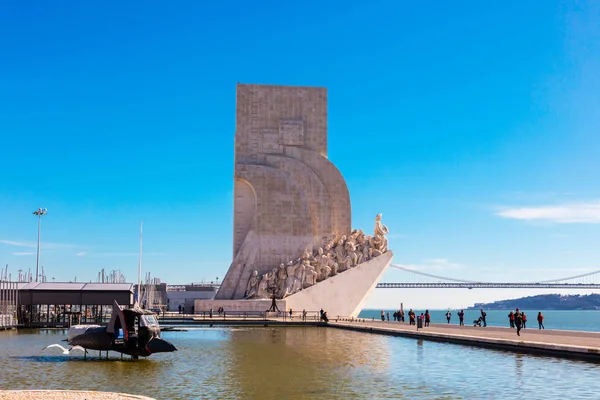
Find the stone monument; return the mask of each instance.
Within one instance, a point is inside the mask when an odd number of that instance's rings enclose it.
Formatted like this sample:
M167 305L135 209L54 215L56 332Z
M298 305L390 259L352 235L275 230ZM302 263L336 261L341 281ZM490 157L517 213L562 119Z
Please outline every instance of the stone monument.
M237 84L235 149L233 261L213 302L227 308L224 302L231 302L233 308L250 310L252 304L262 307L261 299L279 298L284 310L289 308L313 310L324 308L330 316L340 315L348 316L357 314L362 301L374 287L391 261L392 254L387 248L387 228L381 221L381 215L377 215L373 235L367 235L361 230L352 230L350 199L344 178L327 157L327 92L324 88ZM200 310L212 306L206 301L199 301L195 308Z

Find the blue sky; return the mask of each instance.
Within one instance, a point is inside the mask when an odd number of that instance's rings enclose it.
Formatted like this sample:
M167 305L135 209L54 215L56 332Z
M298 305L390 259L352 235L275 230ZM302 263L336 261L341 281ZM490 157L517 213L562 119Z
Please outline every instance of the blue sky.
M91 280L101 268L122 270L131 281L136 278L139 220L144 219L144 269L168 282L181 283L222 278L231 260L235 86L237 82L321 86L329 90L329 157L346 177L352 201L353 225L371 230L375 213L383 213L396 263L431 273L475 280L531 280L567 276L600 268L600 42L600 2L590 1L512 1L495 4L432 2L423 7L392 1L270 2L146 2L60 3L36 2L5 4L0 11L0 140L3 169L0 180L0 264L9 264L9 271L35 269L36 219L31 213L40 206L49 208L43 220L41 262L49 278ZM457 305L520 294L516 292L468 291L414 293L379 290L367 305L390 306L403 299L418 306ZM406 279L401 271L389 270L385 281Z

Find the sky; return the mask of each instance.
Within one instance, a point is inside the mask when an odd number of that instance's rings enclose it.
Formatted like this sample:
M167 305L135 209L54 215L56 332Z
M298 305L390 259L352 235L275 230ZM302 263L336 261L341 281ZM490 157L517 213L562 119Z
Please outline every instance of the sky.
M143 270L169 283L213 281L224 276L232 259L233 154L236 82L327 87L328 91L329 157L345 177L351 196L353 226L370 231L377 212L390 230L389 241L397 265L432 274L476 281L536 281L600 270L600 2L540 0L528 2L509 1L498 3L433 1L421 6L397 1L210 2L182 1L172 5L157 1L105 2L6 2L0 9L0 148L3 152L0 179L0 265L8 264L12 276L36 267L37 219L31 212L42 206L49 210L42 220L40 263L50 281L95 280L100 269L122 271L130 282L137 281L140 219L144 222ZM403 290L377 289L367 301L366 307L394 307L400 302L413 307L445 308L540 293L516 290ZM415 280L415 275L391 267L382 280L388 282Z

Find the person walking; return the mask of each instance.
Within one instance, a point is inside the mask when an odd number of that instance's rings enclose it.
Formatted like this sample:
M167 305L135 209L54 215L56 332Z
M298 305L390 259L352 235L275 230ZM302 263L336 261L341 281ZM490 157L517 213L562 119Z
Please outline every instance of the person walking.
M445 315L447 320L448 325L450 322L452 313L451 313L449 309Z
M385 314L384 310L381 310L381 321L385 321Z
M518 308L517 308L514 315L515 319L515 324L517 331L517 335L520 336L520 331L522 327L522 315Z
M459 319L459 326L464 326L464 310L460 310L457 315L458 315Z
M427 327L430 325L430 314L428 310L426 310L425 315L425 317L424 326Z
M538 321L539 329L545 329L545 328L543 324L544 318L543 314L540 312L538 312L537 321Z
M305 309L303 309L302 314L302 320L305 321L306 321L306 319L307 313Z
M410 309L408 314L409 318L409 325L415 325L415 318L416 314L414 313L412 309Z
M487 316L486 312L482 309L480 309L481 317L481 319L483 323L483 327L487 327L486 316Z
M514 311L513 313L512 309L508 315L510 328L515 328L514 317Z
M523 312L521 313L522 317L522 326L524 330L526 327L527 317L525 313Z
M289 310L289 315L291 321L293 318L293 311L291 307Z
M386 314L387 320L389 323L390 319L390 313L388 312Z

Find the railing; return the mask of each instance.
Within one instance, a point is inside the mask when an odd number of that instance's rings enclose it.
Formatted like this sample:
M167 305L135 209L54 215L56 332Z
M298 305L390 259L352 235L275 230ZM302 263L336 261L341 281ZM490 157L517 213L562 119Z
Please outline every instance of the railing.
M476 282L469 283L447 282L448 283L439 282L437 283L381 283L377 284L376 288L460 288L466 289L485 288L518 288L541 289L600 289L600 283L579 283L575 284L563 283L492 283L488 282L474 283Z
M176 312L164 312L158 316L159 321L164 322L169 322L185 324L193 323L193 321L229 321L233 322L244 321L257 321L280 320L284 322L318 322L320 319L320 311L298 311L290 313L289 311L278 311L274 312L262 311L230 311L218 312L207 310L209 311L197 311L194 313L181 314Z

